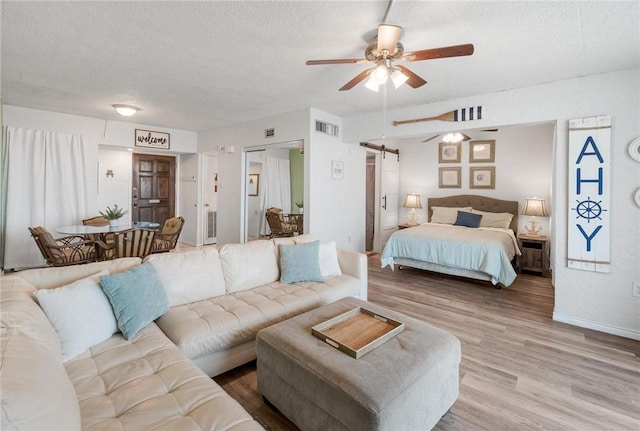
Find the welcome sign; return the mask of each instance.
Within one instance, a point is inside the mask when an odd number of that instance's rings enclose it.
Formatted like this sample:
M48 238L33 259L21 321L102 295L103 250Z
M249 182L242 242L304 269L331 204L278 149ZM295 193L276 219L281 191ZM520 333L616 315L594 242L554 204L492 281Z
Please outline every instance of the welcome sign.
M610 272L610 150L611 116L601 116L588 118L569 120L569 157L568 161L569 179L568 208L568 267L571 268L606 273Z
M142 147L154 148L163 149L170 149L170 134L166 133L151 131L147 130L135 129L135 146Z

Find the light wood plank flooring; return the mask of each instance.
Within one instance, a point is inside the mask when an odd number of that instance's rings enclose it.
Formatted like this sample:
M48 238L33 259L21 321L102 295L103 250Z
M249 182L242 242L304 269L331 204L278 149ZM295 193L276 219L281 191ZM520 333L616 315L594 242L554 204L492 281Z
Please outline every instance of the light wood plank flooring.
M460 396L449 413L444 416L434 429L442 431L459 430L554 430L599 431L640 430L640 342L576 327L551 320L554 294L550 279L521 274L511 287L497 290L488 283L452 277L406 268L400 271L380 270L379 255L369 256L369 300L423 320L454 333L462 342L462 361L460 367ZM265 404L257 391L255 361L219 376L214 379L268 430L297 430L295 426L282 415Z

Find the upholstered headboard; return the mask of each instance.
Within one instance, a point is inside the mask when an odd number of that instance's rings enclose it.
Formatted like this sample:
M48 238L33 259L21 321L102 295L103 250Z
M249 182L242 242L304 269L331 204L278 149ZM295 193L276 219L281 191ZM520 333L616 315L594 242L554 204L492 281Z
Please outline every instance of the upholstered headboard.
M477 195L458 195L456 196L440 197L428 199L428 219L430 222L432 215L432 207L465 207L470 206L475 209L480 211L500 213L505 212L514 214L509 227L516 233L518 232L518 211L519 205L518 201L511 201L503 200Z

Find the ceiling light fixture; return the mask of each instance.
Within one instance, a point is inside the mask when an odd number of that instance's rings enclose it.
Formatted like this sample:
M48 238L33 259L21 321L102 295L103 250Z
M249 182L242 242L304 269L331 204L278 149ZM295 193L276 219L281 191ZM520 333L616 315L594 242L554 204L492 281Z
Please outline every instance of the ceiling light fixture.
M406 75L398 69L397 68L393 68L393 70L391 74L391 79L393 83L395 88L397 89L401 86L408 80L408 76Z
M463 134L459 132L454 132L456 133L449 133L445 135L442 139L443 142L448 143L456 143L460 142L464 139L464 135Z
M113 104L112 107L121 115L127 117L133 116L135 113L141 109L137 107L132 105L122 104Z

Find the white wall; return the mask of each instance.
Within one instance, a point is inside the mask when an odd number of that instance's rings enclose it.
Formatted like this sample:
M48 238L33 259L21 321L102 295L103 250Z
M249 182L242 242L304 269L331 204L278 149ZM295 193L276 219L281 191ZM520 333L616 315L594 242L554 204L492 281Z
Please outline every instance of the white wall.
M132 179L131 152L125 150L131 148L140 153L151 153L177 156L177 178L180 174L179 156L183 153L195 153L197 148L197 133L188 131L162 128L132 123L105 120L101 119L26 108L9 105L4 105L4 125L18 127L57 132L82 134L85 143L100 150L96 152L98 159L88 168L96 170L97 183L89 184L90 189L97 189L96 195L90 195L96 200L92 203L96 209L86 216L96 215L98 211L105 209L107 205L111 206L115 203L129 210L131 202L130 196ZM170 133L170 149L162 151L144 148L134 149L134 132L136 128ZM176 181L176 212L180 207L180 181ZM113 169L114 178L106 178L106 169ZM187 220L184 224L191 223L196 221Z
M416 193L422 196L423 209L416 209L420 222L427 222L427 199L431 197L439 197L462 194L476 194L501 199L518 201L522 207L525 198L534 197L545 198L549 212L553 212L551 197L553 154L555 124L546 124L500 127L497 132L475 131L466 131L475 140L495 140L495 163L469 163L469 155L470 141L461 143L461 163L438 163L439 139L434 139L424 143L425 136L397 140L400 151L400 205L408 193ZM471 189L469 182L469 168L475 166L492 166L496 167L495 190ZM461 189L439 188L439 167L461 167ZM545 236L550 234L549 218L539 218ZM400 207L400 221L405 222L408 217L409 209ZM519 219L520 231L524 232L524 226L529 217L520 215Z
M551 240L555 296L554 319L581 326L633 338L640 339L640 299L632 296L632 282L640 282L640 210L633 201L633 194L640 184L640 168L627 153L628 144L640 134L639 122L640 114L640 72L637 68L564 81L389 111L389 121L426 117L465 107L482 105L486 114L482 120L457 124L434 121L385 128L388 137L421 136L449 131L458 128L488 128L499 126L549 122L557 124L554 139L550 222L553 227ZM611 115L613 124L611 164L612 168L611 188L611 270L609 274L576 270L567 268L567 226L571 202L567 202L568 142L568 120L590 116ZM380 134L382 128L377 113L344 118L345 140L355 142Z

